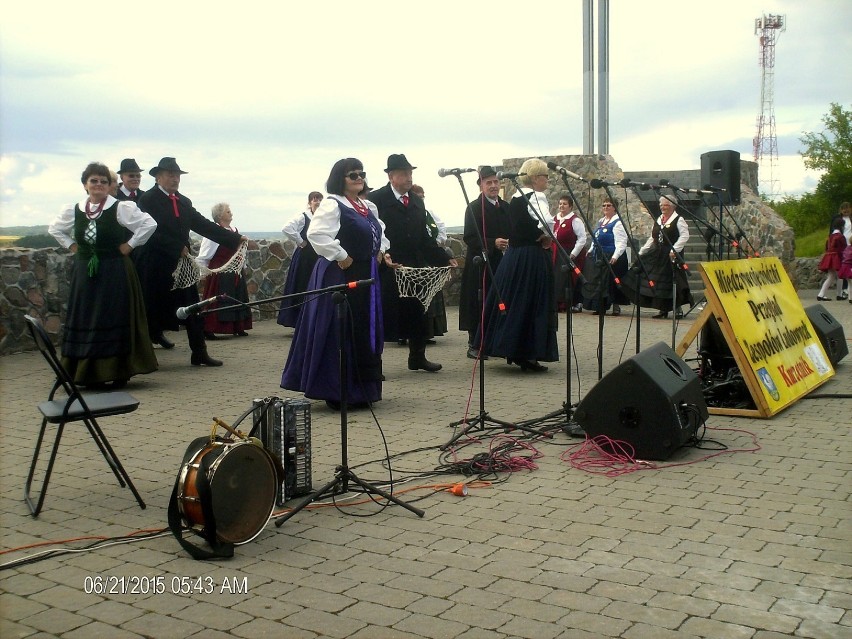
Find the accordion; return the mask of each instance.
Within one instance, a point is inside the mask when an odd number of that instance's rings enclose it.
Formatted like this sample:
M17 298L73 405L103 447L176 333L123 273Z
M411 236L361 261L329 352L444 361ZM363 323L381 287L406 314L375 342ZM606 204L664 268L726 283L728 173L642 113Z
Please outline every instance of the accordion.
M253 400L253 432L256 432L266 449L280 460L285 473L277 491L276 503L280 506L292 498L312 492L311 455L311 424L310 401L303 399L290 399L282 400L276 396Z

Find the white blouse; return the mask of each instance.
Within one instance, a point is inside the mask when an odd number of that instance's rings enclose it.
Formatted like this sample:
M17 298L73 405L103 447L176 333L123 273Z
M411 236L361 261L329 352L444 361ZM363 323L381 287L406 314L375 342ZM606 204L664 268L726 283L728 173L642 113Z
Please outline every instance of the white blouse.
M615 249L611 259L618 259L626 250L628 242L628 237L619 215L616 214L608 221L605 216L600 219L596 228L599 228L615 221L620 222L613 226L612 232L614 237Z
M427 209L427 211L432 218L438 230L438 234L435 240L439 246L443 246L446 242L448 238L448 234L446 228L446 224L431 210ZM431 236L431 229L430 234Z
M683 249L690 236L688 224L685 219L674 211L668 221L664 223L661 214L656 221L661 228L669 224L674 220L677 226L679 233L679 237L673 245L673 250L678 253ZM646 241L639 251L640 255L650 251L654 243L654 238L652 234Z
M339 204L342 203L351 208L345 196L330 195L321 202L314 214L306 237L318 255L330 261L343 261L349 254L342 247L336 237L340 229L340 211ZM381 230L380 247L381 252L387 252L390 246L389 242L384 232L385 228L384 222L379 219L378 209L372 201L360 199L360 202L368 207L371 215L375 216Z
M156 221L148 214L140 210L134 201L118 201L117 214L117 220L120 225L130 230L134 234L127 242L131 248L135 248L146 243L156 229L157 225ZM68 248L77 242L73 235L75 212L75 204L63 205L58 215L49 226L48 231L62 247ZM104 209L109 209L117 200L111 196L107 196L104 205ZM81 210L85 212L87 200L78 203Z
M562 221L570 220L573 231L577 238L575 246L570 255L571 259L575 259L585 247L588 238L585 226L576 214L572 211L566 217L560 217L558 213L554 219L554 234L556 229Z
M552 223L554 216L550 213L549 206L546 196L542 193L538 192L526 187L522 187L520 192L516 192L513 197L524 197L524 194L529 194L529 198L528 211L531 217L537 224L540 229L545 232L545 226Z
M219 244L208 238L204 237L203 236L198 256L194 259L199 266L207 267L210 261L215 254L219 247ZM231 226L222 227L234 232L238 232L237 229Z
M305 211L296 215L288 221L282 229L282 233L290 240L298 246L302 244L302 240L301 233L306 223L306 214L308 219L312 219L312 214L308 208Z

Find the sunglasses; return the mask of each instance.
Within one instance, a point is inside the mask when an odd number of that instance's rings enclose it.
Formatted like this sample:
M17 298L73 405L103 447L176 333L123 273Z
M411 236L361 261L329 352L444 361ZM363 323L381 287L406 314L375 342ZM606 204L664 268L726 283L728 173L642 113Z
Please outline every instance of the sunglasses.
M109 184L109 180L105 179L101 179L91 178L88 181L89 184L99 184L104 185Z
M362 171L358 172L354 171L347 174L346 175L350 180L354 181L360 178L361 179L365 179L366 177L366 172Z

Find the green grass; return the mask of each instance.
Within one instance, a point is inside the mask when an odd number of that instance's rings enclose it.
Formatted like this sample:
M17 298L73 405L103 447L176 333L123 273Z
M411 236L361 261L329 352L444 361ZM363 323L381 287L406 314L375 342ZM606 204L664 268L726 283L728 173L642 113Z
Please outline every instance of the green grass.
M827 237L827 233L825 229L821 229L804 236L796 238L795 251L795 257L821 257L825 250L825 245Z

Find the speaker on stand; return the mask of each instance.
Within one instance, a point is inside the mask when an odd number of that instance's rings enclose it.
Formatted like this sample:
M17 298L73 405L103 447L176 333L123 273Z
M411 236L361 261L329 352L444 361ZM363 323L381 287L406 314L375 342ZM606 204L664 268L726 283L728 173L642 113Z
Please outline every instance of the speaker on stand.
M665 460L678 449L695 438L696 432L709 416L700 381L694 371L665 343L661 342L623 362L600 380L577 406L575 418L590 438L602 435L629 443L634 449L636 459L653 460Z
M701 186L706 185L726 190L721 195L722 205L739 205L741 201L741 165L739 152L730 150L715 151L707 152L700 156L701 164Z

